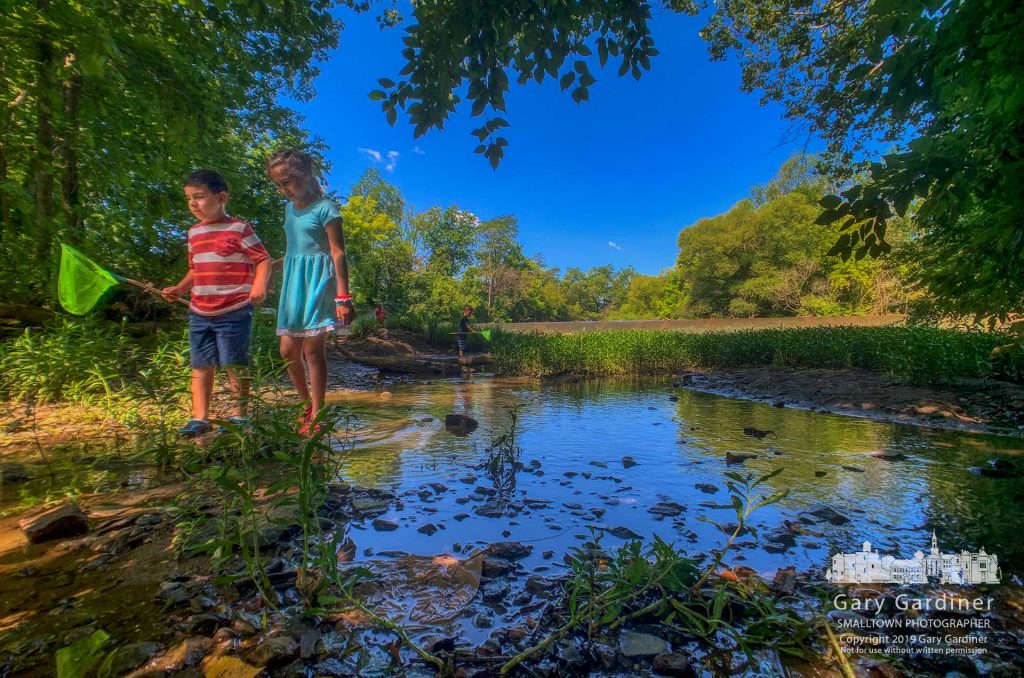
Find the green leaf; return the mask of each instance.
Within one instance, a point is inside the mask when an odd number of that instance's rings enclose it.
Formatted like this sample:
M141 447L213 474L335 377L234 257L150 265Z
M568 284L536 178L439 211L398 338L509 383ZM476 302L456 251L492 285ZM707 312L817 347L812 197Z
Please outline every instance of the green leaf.
M832 256L841 255L844 260L848 258L851 248L851 238L850 234L843 234L829 250L827 251L826 256Z
M818 225L828 225L838 220L841 216L837 210L833 209L826 209L817 218L814 223Z
M379 90L373 90L368 94L370 101L379 101L383 100L387 98L387 94L383 91Z
M819 200L819 204L824 208L830 210L836 210L843 202L839 196L833 195L826 195Z
M83 678L101 657L102 648L111 637L101 629L88 636L80 639L69 646L56 651L57 678Z
M389 79L385 78L380 78L382 79L378 79L378 84L382 87L386 89L392 89L396 86L395 82Z

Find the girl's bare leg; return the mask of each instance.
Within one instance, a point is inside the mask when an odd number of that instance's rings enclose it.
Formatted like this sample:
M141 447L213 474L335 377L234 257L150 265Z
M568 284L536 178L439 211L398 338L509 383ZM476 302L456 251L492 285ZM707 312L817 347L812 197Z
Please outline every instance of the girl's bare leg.
M326 341L328 335L322 334L318 336L305 338L302 347L302 353L309 371L310 386L309 391L311 398L312 410L311 415L314 419L325 401L327 374Z
M305 368L303 362L304 344L310 338L281 336L280 353L287 364L287 371L289 378L292 383L301 402L310 402L310 392L306 382Z

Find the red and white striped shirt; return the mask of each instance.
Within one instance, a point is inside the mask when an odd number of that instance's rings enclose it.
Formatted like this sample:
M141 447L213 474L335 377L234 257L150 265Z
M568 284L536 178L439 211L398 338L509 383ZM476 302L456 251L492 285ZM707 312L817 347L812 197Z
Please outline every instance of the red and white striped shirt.
M190 309L198 314L206 316L217 316L246 306L254 280L256 264L269 258L269 254L249 223L227 216L224 220L215 222L202 221L188 230L188 264L193 273Z

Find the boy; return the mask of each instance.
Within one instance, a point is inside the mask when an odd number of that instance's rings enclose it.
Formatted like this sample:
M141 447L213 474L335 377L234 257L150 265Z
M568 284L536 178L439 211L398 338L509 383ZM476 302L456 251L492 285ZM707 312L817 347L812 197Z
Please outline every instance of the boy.
M459 358L463 357L468 344L467 340L468 332L477 333L478 329L470 324L469 319L473 313L473 308L469 305L464 305L463 310L463 314L459 323L459 330L457 334L457 339Z
M271 261L267 251L249 224L227 215L228 186L223 177L213 170L201 169L191 173L185 182L184 191L190 211L200 221L188 231L188 271L179 283L161 290L167 301L173 301L191 291L189 319L190 361L192 369L192 418L178 431L181 437L194 437L210 431L209 409L217 366L226 366L235 402L231 419L242 426L246 420L249 377L228 366L243 367L248 366L252 308L264 300L271 271Z

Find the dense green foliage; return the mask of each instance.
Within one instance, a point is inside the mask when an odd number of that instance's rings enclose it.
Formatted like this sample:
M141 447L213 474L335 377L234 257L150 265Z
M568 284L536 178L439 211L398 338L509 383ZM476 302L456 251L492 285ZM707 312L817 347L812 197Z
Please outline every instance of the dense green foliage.
M619 318L680 318L860 314L905 312L911 298L908 268L892 260L843 260L827 253L836 237L835 228L815 223L820 212L817 202L827 183L812 170L813 159L798 155L783 165L775 179L752 190L750 198L743 200L726 213L702 220L682 230L679 236L679 254L675 268L656 277L640 276L634 279L624 304L612 316ZM904 242L907 226L902 220L896 226L902 230L892 240Z
M392 326L416 328L420 333L433 334L459 317L463 304L474 305L478 321L568 320L604 318L621 305L635 272L629 268L617 271L607 264L584 271L572 267L563 274L558 269L546 267L540 258L525 255L518 240L518 220L510 215L485 220L456 205L431 207L419 213L407 208L399 188L388 183L377 170L369 170L351 190L347 204L343 209L350 269L357 305L368 319L376 303L384 303Z
M720 4L704 34L718 59L732 51L743 65L743 88L762 91L765 99L783 102L789 116L825 139L829 146L828 164L840 178L856 180L837 195L823 199L822 223L840 223L845 230L835 249L845 256L880 255L889 250L887 225L909 212L923 235L921 279L949 311L999 315L1020 309L1024 293L1024 82L1020 77L1024 51L1019 32L1024 22L1024 5L1010 0L876 0L860 3L777 0L755 3L731 0ZM851 161L863 153L874 155L879 142L893 145L893 151L871 164L867 178L851 177Z
M1008 339L1005 335L981 332L965 332L925 327L835 327L695 333L641 331L588 332L565 335L509 333L496 334L493 344L496 370L504 374L528 374L536 376L571 374L590 376L652 374L698 368L765 366L786 366L816 368L860 368L916 383L937 383L966 378L997 378L1020 382L1024 379L1024 354L992 356L992 349Z
M143 340L130 334L127 326L89 318L75 320L59 319L51 326L41 329L28 329L21 335L0 345L0 398L40 403L70 401L105 405L108 409L125 408L123 415L137 401L158 396L160 391L173 391L181 397L187 395L190 375L188 336L184 329L158 333ZM273 321L267 316L255 315L251 350L255 364L279 365Z
M192 223L180 193L183 179L196 166L215 167L227 177L232 188L231 210L258 224L279 221L280 201L262 173L262 161L272 145L308 143L294 113L276 103L281 93L309 100L317 63L336 43L340 25L329 13L336 0L290 3L268 0L171 2L164 0L100 0L83 3L15 0L5 3L0 32L0 188L0 301L39 304L52 301L59 241L70 242L116 271L159 279L181 274L184 260L183 226ZM278 227L261 231L273 246L284 238Z
M823 162L829 181L810 186L781 179L728 213L686 229L678 269L652 278L604 269L561 273L524 254L515 239L514 216L483 220L454 206L408 215L398 190L371 176L353 188L348 208L353 271L364 301L380 300L425 322L465 301L486 308L486 320L862 312L903 307L896 280L924 287L936 296L939 312L1005 314L1019 308L1024 291L1021 171L1023 87L1016 71L1024 58L1014 33L1024 10L1007 0L983 0L850 3L728 0L714 5L703 33L715 59L735 54L743 69L743 88L783 103L790 119L827 141ZM274 0L67 3L15 1L5 8L0 59L0 242L0 301L51 304L57 242L68 241L120 272L162 281L178 276L183 265L182 227L190 221L179 197L181 177L198 164L224 171L233 187L231 210L254 223L272 251L280 252L279 200L261 172L269 148L284 143L316 148L293 113L277 103L281 94L309 100L317 64L336 43L341 24L331 12L340 6L364 11L370 4L354 0L323 0L295 5ZM400 79L373 93L392 121L405 109L419 134L442 125L466 98L485 121L474 133L482 143L477 147L495 166L503 155L504 101L512 76L521 84L555 77L578 103L588 98L593 64L619 63L619 74L639 78L657 53L648 23L657 9L696 14L708 3L671 0L475 3L458 0L414 2ZM863 256L886 253L903 248L898 265L856 264ZM728 239L752 236L747 252L714 239L714 231ZM880 163L859 164L882 144L894 149ZM834 252L855 261L845 266L822 255L830 236ZM381 15L381 25L395 25L401 18L390 8ZM158 303L135 296L131 311ZM827 192L820 217L812 201Z
M762 101L781 101L796 130L825 139L828 149L823 163L841 190L822 201L821 224L838 224L844 232L836 237L833 252L856 259L888 253L899 240L892 238L894 220L909 216L919 232L917 280L936 297L939 312L1005 315L1020 310L1024 295L1024 126L1024 81L1019 77L1024 49L1019 33L1024 21L1024 4L1010 0L939 0L840 2L829 0L725 0L721 2L661 0L471 3L458 0L416 2L403 53L406 63L398 81L381 79L383 89L371 93L393 124L400 109L407 113L417 136L443 124L468 99L471 115L486 118L473 133L480 142L476 149L496 167L504 153L505 97L512 77L520 84L556 77L577 103L586 100L596 80L589 70L597 63L619 62L618 74L639 78L657 52L648 22L658 9L707 16L703 35L715 60L734 56L742 65L744 90L762 92ZM671 302L647 306L646 310L679 308ZM661 288L666 280L643 282Z

